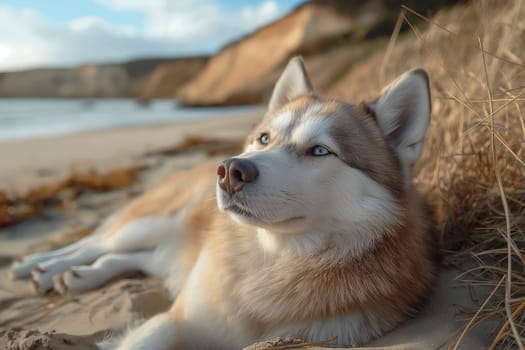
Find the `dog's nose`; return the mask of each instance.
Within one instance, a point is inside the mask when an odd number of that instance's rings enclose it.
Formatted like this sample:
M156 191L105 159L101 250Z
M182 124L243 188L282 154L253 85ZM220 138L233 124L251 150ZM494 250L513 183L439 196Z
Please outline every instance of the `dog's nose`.
M231 194L238 192L243 188L245 184L254 181L258 175L258 170L256 166L252 161L246 159L232 158L225 161L218 167L217 172L219 177L218 182L220 187L225 191Z

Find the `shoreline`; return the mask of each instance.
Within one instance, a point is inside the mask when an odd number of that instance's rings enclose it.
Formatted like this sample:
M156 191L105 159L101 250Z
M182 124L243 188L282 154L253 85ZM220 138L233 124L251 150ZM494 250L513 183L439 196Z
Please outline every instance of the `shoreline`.
M201 118L194 120L183 120L170 123L165 123L119 127L96 130L88 130L65 135L0 141L0 191L11 191L24 192L29 188L67 175L71 169L94 169L99 170L127 166L135 162L135 158L146 153L178 144L188 136L211 137L225 139L243 139L264 112L263 108L232 116Z
M263 108L263 106L240 106L209 108L187 108L179 106L177 102L164 100L155 100L146 106L129 99L94 100L88 104L77 99L59 100L55 99L48 101L41 99L31 99L28 104L24 104L18 99L10 99L6 101L0 100L0 143L13 141L64 136L88 132L95 132L117 128L138 127L200 120L250 114Z

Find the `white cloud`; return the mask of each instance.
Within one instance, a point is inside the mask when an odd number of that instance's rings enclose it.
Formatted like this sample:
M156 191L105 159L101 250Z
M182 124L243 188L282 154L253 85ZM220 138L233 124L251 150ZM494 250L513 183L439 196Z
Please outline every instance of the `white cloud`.
M179 1L159 0L142 1L134 0L98 0L99 3L119 11L129 11L143 14L145 18L144 33L150 37L159 38L179 39L189 37L196 39L205 39L209 40L213 38L223 41L232 39L255 29L259 26L268 23L283 14L284 9L280 8L276 1L268 0L254 6L246 6L233 10L226 8L218 3L208 0Z
M250 7L246 7L242 9L242 16L243 20L251 22L255 21L256 22L265 22L273 19L279 14L279 9L277 3L273 1L265 1L255 8Z
M0 45L0 62L4 60L7 60L12 53L12 49L9 47L2 45Z
M9 28L9 30L4 30L0 31L0 44L9 55L5 55L0 61L0 69L4 68L19 67L27 66L36 63L40 57L50 57L54 45L52 42L48 43L43 42L42 37L44 34L41 30L42 25L40 17L36 12L30 9L23 9L16 11L7 6L0 6L0 22L3 28Z
M98 17L94 16L86 16L71 20L69 23L69 27L74 31L81 32L87 32L101 29L106 31L111 32L125 36L135 36L139 33L136 27L132 25L114 25Z
M222 6L215 0L172 1L167 0L98 0L99 3L116 11L124 11L137 13L143 17L143 26L113 24L101 18L87 14L83 17L72 19L66 24L55 24L32 9L18 9L5 5L0 5L0 24L9 31L0 30L0 71L26 68L36 66L46 66L67 65L90 62L116 61L139 57L171 56L209 53L213 52L229 41L246 34L282 15L285 10L272 0L265 0L257 5L231 9Z
M0 70L12 70L38 66L70 65L87 62L97 62L121 60L139 56L160 55L173 55L177 53L166 50L170 43L164 40L149 39L138 35L133 28L116 27L96 18L85 18L72 21L67 25L59 25L51 23L33 11L12 9L6 6L0 6L0 23L10 31L0 31L0 46L11 53L0 58ZM198 49L187 47L188 50Z

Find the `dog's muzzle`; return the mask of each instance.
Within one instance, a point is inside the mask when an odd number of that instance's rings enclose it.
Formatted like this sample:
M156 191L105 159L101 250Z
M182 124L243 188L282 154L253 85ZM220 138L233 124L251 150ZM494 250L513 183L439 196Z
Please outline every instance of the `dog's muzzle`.
M236 158L231 158L224 161L217 169L218 179L218 183L221 189L230 194L230 195L235 193L241 191L245 184L251 182L255 181L259 173L255 164L251 160Z

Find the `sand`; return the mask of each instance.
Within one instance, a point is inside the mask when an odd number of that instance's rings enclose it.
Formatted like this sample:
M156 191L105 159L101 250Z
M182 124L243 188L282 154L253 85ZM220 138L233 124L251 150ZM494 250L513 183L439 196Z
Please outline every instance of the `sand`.
M47 249L46 239L59 237L68 240L68 233L83 227L95 227L107 216L165 176L209 158L204 152L196 151L175 156L147 153L178 144L189 134L234 140L243 138L262 113L202 121L85 133L67 136L0 143L0 189L24 191L45 182L54 181L69 172L71 167L92 168L106 168L134 164L147 164L148 168L142 172L137 182L131 187L104 193L84 193L69 207L62 210L47 210L40 216L0 230L0 349L93 349L96 342L127 327L134 320L149 317L169 307L170 300L161 280L142 276L125 276L100 289L78 295L64 296L53 295L39 296L33 293L30 283L25 280L11 280L7 273L9 264L17 257L29 251ZM363 349L436 349L459 328L457 305L470 306L482 302L486 291L458 286L456 279L459 270L443 270L436 290L426 307L413 319ZM490 344L491 326L487 324L476 328L466 336L459 349L484 349ZM262 343L249 349L269 348ZM217 162L226 155L216 155Z
M263 114L263 109L236 116L200 120L195 122L188 121L168 124L139 127L133 127L75 134L65 136L0 142L0 191L14 188L23 189L27 186L34 186L37 181L46 181L65 174L73 167L78 168L96 168L125 166L135 162L137 157L149 151L175 145L182 141L184 137L194 135L214 137L228 139L241 139L245 137L247 132Z

